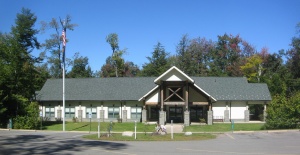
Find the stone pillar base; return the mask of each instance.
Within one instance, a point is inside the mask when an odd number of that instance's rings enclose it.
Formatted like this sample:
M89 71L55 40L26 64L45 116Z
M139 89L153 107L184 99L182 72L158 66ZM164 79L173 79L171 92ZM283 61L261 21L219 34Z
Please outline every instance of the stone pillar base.
M143 123L147 122L147 110L143 109L142 112L142 121Z
M58 119L62 119L62 110L57 110L57 117Z
M207 111L207 123L208 125L212 125L213 123L213 111Z
M189 126L190 124L190 112L189 111L185 111L184 114L184 124L185 126Z
M263 112L263 120L261 121L264 121L265 123L267 115L267 113L265 109Z
M249 116L250 112L249 110L245 110L244 113L244 120L245 122L249 122L250 120L250 114Z
M82 112L83 114L82 110L78 110L78 119L81 123L82 121Z
M230 122L229 111L230 110L224 110L224 122Z
M159 111L159 124L160 124L164 125L165 123L165 111Z
M104 110L100 110L100 122L104 122Z
M122 122L127 122L127 110L123 110L122 118Z

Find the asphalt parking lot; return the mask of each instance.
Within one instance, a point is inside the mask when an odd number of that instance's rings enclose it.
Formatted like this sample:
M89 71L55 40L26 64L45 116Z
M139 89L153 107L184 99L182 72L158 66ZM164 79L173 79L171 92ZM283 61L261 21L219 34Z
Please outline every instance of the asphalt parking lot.
M172 155L181 154L196 154L219 155L227 154L238 155L300 155L300 131L295 131L283 132L263 132L241 133L227 133L218 135L217 139L198 141L185 141L151 142L140 142L136 141L130 142L119 142L97 141L83 139L81 136L88 133L69 132L31 131L0 131L0 154L6 155L13 154L23 155L42 154L62 154L66 155L87 154L91 155L95 154L108 155L116 155L120 154L125 155L139 155L162 154L168 154Z

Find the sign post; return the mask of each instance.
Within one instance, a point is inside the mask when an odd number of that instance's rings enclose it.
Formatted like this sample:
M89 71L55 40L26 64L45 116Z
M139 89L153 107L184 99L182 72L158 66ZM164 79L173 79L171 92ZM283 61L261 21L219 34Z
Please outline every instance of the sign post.
M136 127L137 129L136 124L137 122L135 120L135 140L136 138Z
M43 113L44 112L40 111L41 124L41 126L40 130L42 130L42 125L43 117Z
M98 140L100 137L100 119L98 119Z
M171 139L173 139L173 120L171 120Z
M90 127L89 134L91 131L91 122L92 114L90 110L89 115L90 123Z

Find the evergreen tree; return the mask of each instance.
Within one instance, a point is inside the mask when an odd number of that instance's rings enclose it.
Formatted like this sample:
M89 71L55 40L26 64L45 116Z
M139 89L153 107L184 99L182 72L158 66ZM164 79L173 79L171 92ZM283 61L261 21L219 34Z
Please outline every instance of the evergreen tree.
M1 66L1 72L2 72L0 80L1 89L0 93L1 97L1 103L0 108L5 107L0 110L1 127L7 124L8 118L13 118L20 115L26 115L26 106L28 105L28 101L34 99L35 89L40 86L36 83L36 78L39 74L34 64L40 62L40 59L35 57L30 54L35 48L39 49L40 45L35 36L38 32L38 30L34 29L34 25L37 19L37 17L28 9L23 8L19 14L18 13L15 22L15 26L12 26L10 35L1 35L1 41L0 45L1 55L4 58L0 60Z
M168 55L169 55L165 50L161 43L159 41L155 47L154 46L154 50L152 53L152 57L147 57L147 58L149 61L149 63L145 63L141 72L141 76L158 76L160 75L170 68L170 66L168 62Z
M93 74L91 68L88 64L88 58L86 57L79 56L79 53L75 53L73 61L71 63L72 68L71 71L67 73L66 77L73 78L85 78L92 77Z

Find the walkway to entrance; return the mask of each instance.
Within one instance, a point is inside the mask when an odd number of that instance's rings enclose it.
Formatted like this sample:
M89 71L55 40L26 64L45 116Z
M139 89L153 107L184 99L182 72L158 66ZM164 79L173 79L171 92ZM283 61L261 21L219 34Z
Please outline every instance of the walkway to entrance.
M183 130L183 124L173 124L173 133L181 133ZM165 125L167 129L167 133L170 134L171 132L171 124L167 124Z

